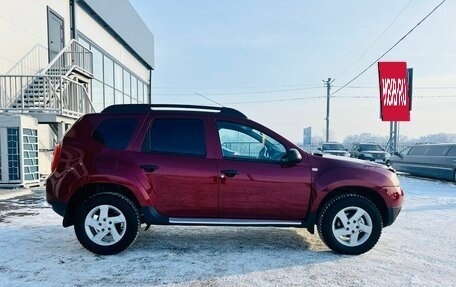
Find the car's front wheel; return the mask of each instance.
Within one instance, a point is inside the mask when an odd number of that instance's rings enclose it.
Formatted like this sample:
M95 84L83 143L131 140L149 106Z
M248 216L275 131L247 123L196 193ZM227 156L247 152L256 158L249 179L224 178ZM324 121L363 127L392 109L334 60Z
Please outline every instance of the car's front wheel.
M102 255L111 255L116 254L126 249L133 243L137 236L140 224L138 211L133 203L126 197L120 194L114 193L104 193L94 195L85 201L79 208L76 213L74 229L77 237L81 244L90 251Z
M382 222L381 215L377 207L368 199L356 194L342 194L328 201L322 209L318 217L317 228L321 238L329 248L338 253L354 255L365 253L374 247L380 237L382 229Z

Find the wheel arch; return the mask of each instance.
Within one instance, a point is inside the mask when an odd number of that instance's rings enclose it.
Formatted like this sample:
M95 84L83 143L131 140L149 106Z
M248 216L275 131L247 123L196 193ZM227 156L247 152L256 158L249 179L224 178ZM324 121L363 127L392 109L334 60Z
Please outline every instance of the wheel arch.
M79 206L86 200L92 196L96 194L111 192L122 194L132 201L135 206L140 214L141 222L143 218L141 206L138 200L132 191L128 188L122 185L115 183L101 183L92 183L84 185L80 187L75 191L70 200L67 208L65 214L63 221L63 226L68 227L74 224L75 215Z
M327 194L321 201L319 205L318 209L316 213L318 219L323 208L326 204L328 202L334 198L340 195L350 193L358 195L366 198L374 203L380 212L382 219L382 223L384 227L388 221L388 209L386 203L382 197L378 192L373 189L367 187L359 186L346 186L342 187L338 187Z

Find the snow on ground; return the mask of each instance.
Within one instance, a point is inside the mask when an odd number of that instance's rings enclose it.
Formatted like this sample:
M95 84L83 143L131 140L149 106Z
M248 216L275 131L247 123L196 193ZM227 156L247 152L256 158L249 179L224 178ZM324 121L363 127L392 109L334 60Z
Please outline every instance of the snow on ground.
M99 256L86 251L77 241L72 228L62 228L61 219L44 202L42 190L34 191L29 195L0 201L0 286L148 286L159 285L182 286L347 286L456 286L456 224L456 184L401 176L401 182L406 194L406 203L396 222L385 229L376 247L367 253L359 256L337 255L328 250L316 235L311 235L305 230L290 228L192 227L154 226L149 231L141 231L137 240L129 249L115 256Z

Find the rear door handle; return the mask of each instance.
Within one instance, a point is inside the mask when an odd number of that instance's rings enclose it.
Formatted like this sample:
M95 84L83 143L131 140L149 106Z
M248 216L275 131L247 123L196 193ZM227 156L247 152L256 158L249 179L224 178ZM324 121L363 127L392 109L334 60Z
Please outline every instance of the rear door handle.
M140 167L147 172L153 172L158 169L159 169L159 166L155 165L141 165Z
M226 177L230 177L230 178L235 176L236 175L240 173L236 170L221 170L222 175L225 175Z

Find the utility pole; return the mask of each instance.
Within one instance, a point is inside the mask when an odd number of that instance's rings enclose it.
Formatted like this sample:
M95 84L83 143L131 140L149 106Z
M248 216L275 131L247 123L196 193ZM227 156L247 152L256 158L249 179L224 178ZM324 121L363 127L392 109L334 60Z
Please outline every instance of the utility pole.
M328 78L328 80L326 81L322 80L325 85L327 89L327 98L326 117L326 142L329 142L329 124L330 106L330 93L331 85L334 81L334 79Z

